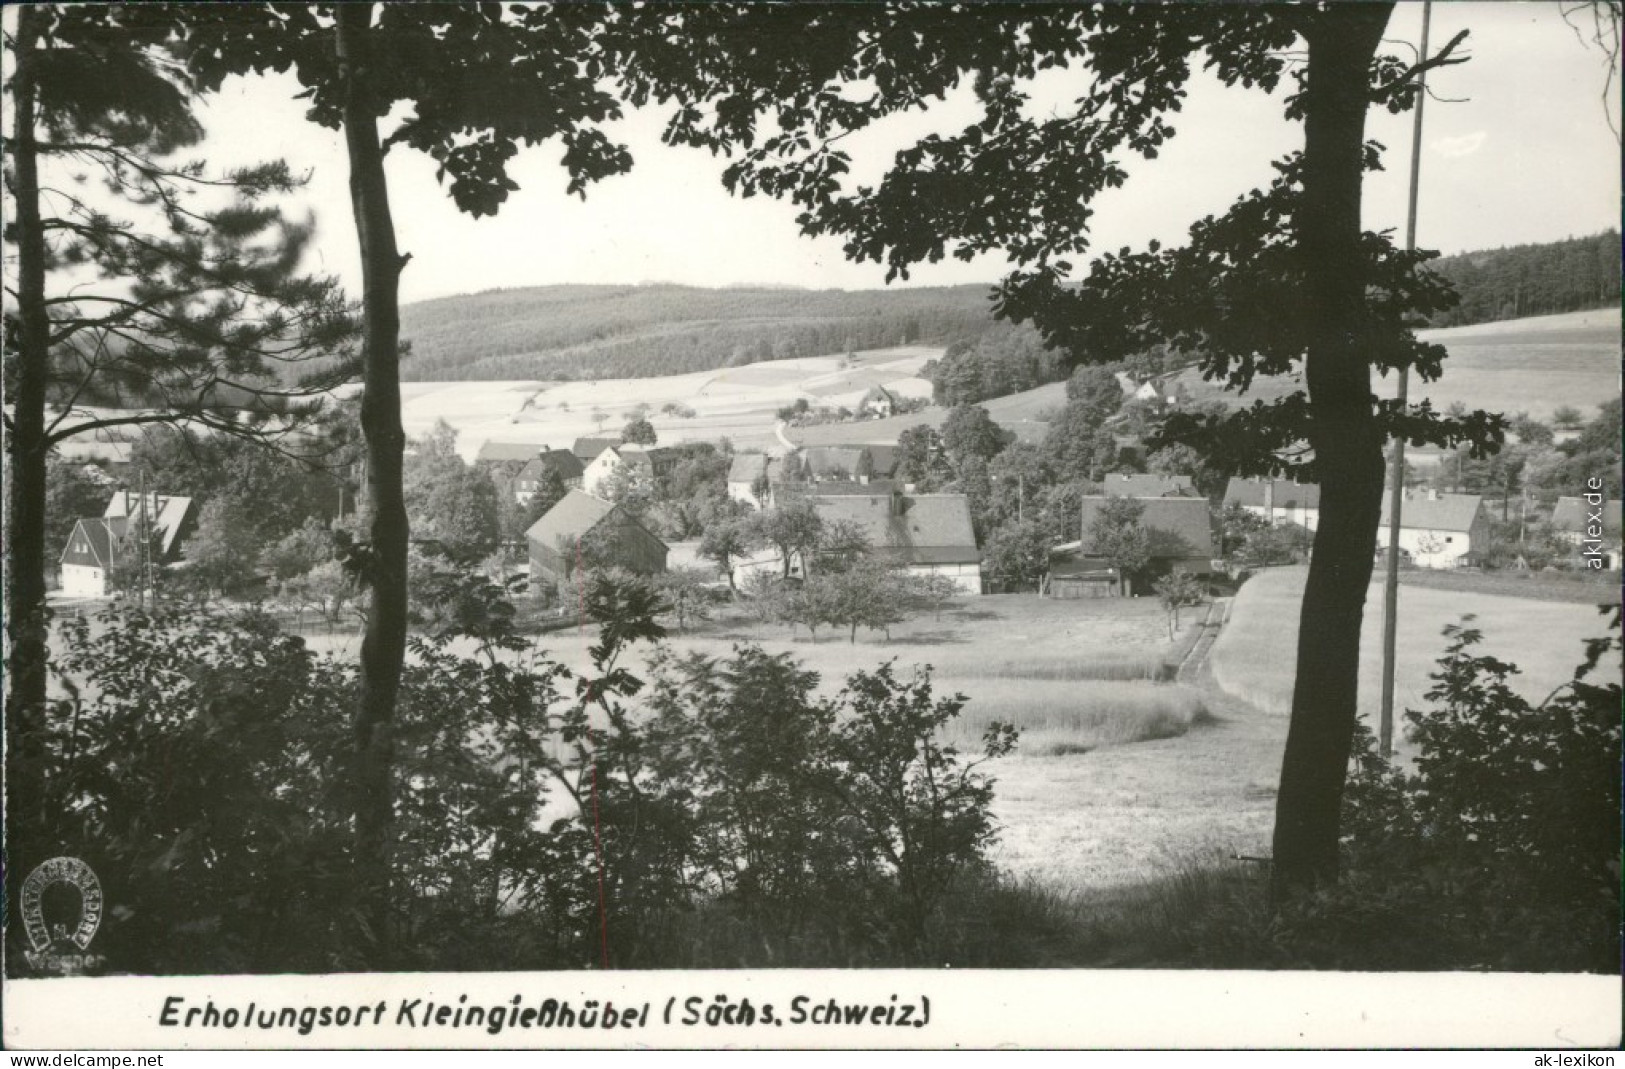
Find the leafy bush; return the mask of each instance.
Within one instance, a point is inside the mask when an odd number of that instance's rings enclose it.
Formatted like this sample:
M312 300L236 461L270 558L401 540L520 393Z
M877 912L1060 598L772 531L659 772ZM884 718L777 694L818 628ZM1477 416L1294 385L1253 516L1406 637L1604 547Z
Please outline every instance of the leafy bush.
M726 927L759 965L916 961L947 886L978 869L991 836L991 781L937 738L964 698L934 699L928 677L898 680L889 666L854 676L838 699L819 698L817 677L786 658L743 646L727 661L658 659L651 688L618 663L632 644L662 639L662 598L648 582L626 574L588 573L582 595L586 616L601 623L588 674L526 653L500 589L482 576L437 569L431 578L436 634L411 640L394 728L393 967L425 970L574 968L596 963L650 967L693 961L698 924ZM264 616L117 610L65 625L57 677L69 696L55 706L43 740L49 798L12 820L8 862L26 868L63 853L84 858L101 877L109 909L97 946L113 971L155 973L335 971L362 967L352 861L354 664L316 656ZM982 743L988 757L1009 751L1014 732L994 723Z
M1406 713L1419 753L1413 771L1393 766L1376 754L1369 731L1358 734L1354 768L1345 797L1344 830L1349 876L1346 885L1311 907L1300 933L1323 927L1322 965L1358 961L1362 967L1448 967L1615 972L1619 965L1621 687L1618 680L1594 681L1590 678L1605 651L1619 648L1617 608L1610 638L1592 642L1573 679L1537 706L1518 695L1506 683L1517 667L1474 651L1482 635L1465 623L1445 628L1450 641L1428 693L1430 709Z

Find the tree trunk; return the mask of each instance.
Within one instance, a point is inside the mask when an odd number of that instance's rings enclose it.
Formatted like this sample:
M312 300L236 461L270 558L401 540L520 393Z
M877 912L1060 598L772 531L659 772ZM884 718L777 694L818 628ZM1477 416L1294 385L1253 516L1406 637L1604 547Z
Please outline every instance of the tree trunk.
M1362 162L1370 64L1393 5L1346 4L1305 15L1309 54L1305 106L1305 138L1302 207L1296 223L1307 287L1308 312L1316 326L1305 363L1312 418L1309 434L1321 486L1321 511L1302 608L1292 709L1277 805L1272 890L1276 901L1337 879L1341 798L1355 722L1362 615L1373 563L1383 484L1381 440L1374 418L1369 363L1360 343L1365 294L1360 258Z
M6 442L5 514L6 737L6 811L9 817L6 880L13 903L26 873L55 846L47 832L56 817L48 800L41 748L47 697L47 613L45 579L46 456L45 407L49 369L49 323L45 303L45 248L40 217L36 135L37 95L33 61L46 14L34 5L20 5L18 12L12 124L12 163L15 203L14 225L18 249L16 314L19 328L6 399L12 404L12 428Z
M374 108L366 88L366 54L373 4L337 5L337 52L345 82L344 128L351 170L350 190L363 267L364 377L361 423L365 439L370 533L369 604L360 657L360 697L354 720L357 772L355 861L362 912L371 930L367 934L374 967L386 967L393 953L390 932L390 856L392 813L392 727L404 657L407 620L406 570L408 527L403 491L404 433L400 421L398 281L404 262L397 250Z

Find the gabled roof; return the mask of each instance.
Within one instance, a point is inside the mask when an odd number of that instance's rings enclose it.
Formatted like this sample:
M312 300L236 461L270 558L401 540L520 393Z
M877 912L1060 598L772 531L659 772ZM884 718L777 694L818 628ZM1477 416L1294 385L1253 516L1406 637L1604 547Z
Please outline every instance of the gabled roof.
M483 443L476 457L476 462L506 462L513 461L520 462L532 460L548 449L547 445L510 442L487 441Z
M93 562L103 568L111 568L113 534L109 529L109 522L103 519L91 517L77 520L61 555L59 563L89 564ZM73 552L75 546L82 543L86 545L87 553Z
M1153 556L1204 558L1211 560L1214 556L1210 516L1206 498L1154 497L1150 498L1132 498L1144 506L1139 525L1152 533ZM1112 497L1102 496L1083 497L1081 511L1083 542L1092 543L1091 529L1101 510ZM1087 548L1092 552L1094 547L1091 543Z
M619 437L581 437L576 440L571 449L572 453L584 464L589 463L600 455L605 449L616 448L623 444Z
M864 447L817 446L804 449L802 458L805 466L815 477L835 472L851 473L856 474L864 471L863 464L869 459Z
M860 404L867 404L872 401L880 401L895 405L896 399L892 393L879 383L870 387L862 397Z
M109 527L115 537L121 537L128 523L150 523L158 552L162 560L168 560L176 555L181 539L190 533L186 528L196 512L192 498L148 493L143 501L141 493L125 490L116 491L104 512L103 519L110 521Z
M967 497L961 494L899 495L872 493L809 497L824 523L849 522L863 531L875 553L909 564L975 563L980 560Z
M1223 503L1226 508L1232 505L1263 508L1265 501L1265 488L1273 483L1273 507L1281 509L1311 508L1319 509L1319 488L1317 484L1302 483L1286 480L1247 479L1232 477L1228 483Z
M896 471L898 447L894 445L870 445L865 447L870 457L871 463L871 473L878 477L890 477Z
M1561 497L1554 508L1551 519L1553 527L1559 531L1584 535L1593 512L1599 511L1598 507L1589 505L1578 497ZM1606 501L1600 506L1602 527L1604 535L1617 538L1621 531L1621 502L1617 500Z
M766 454L755 453L753 454L736 454L732 459L727 478L728 483L752 484L768 473L774 459Z
M814 483L793 484L797 488L790 491L792 495L798 492L806 496L874 496L882 494L890 494L895 490L901 490L902 486L892 480L882 479L873 479L866 483L847 481L829 481Z
M1105 476L1102 483L1102 493L1106 496L1133 497L1199 497L1189 477L1133 473L1113 473Z
M551 469L557 472L561 479L566 481L580 477L585 469L573 453L562 450L552 450L532 459L521 469L517 476L519 480L538 481L546 470Z
M1481 495L1413 493L1406 492L1401 509L1401 529L1466 532L1471 528L1481 508L1482 499ZM1382 501L1381 524L1385 527L1390 521L1390 497L1385 489Z
M555 548L561 539L572 540L585 534L616 509L616 505L580 491L571 490L551 509L534 523L525 533L528 540L538 542L550 549Z

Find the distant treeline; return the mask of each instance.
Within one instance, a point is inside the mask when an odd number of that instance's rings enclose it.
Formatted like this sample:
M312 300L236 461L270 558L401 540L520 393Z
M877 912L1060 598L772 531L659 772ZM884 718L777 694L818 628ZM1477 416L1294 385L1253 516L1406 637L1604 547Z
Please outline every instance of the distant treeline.
M411 380L578 379L661 376L766 361L910 344L945 344L964 337L976 337L992 326L988 286L861 291L820 291L789 289L707 289L662 285L637 286L558 286L496 291L413 304L403 308L402 336L411 342L411 355L403 362L402 375Z
M1457 307L1432 319L1433 325L1442 327L1561 313L1618 304L1621 292L1621 245L1619 232L1611 230L1595 236L1550 243L1471 252L1432 261L1428 267L1450 280L1461 298Z

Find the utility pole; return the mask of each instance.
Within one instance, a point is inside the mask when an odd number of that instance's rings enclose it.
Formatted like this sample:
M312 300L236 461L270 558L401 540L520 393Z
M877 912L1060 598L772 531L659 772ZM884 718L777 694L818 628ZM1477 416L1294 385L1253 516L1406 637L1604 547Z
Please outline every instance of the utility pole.
M1379 736L1380 753L1386 759L1393 755L1393 717L1397 636L1399 540L1404 494L1404 438L1396 437L1394 442L1389 491L1389 543L1386 558L1382 679ZM1426 94L1426 70L1418 75L1419 90L1413 127L1406 234L1406 249L1411 252L1415 248L1422 126ZM1431 9L1431 0L1423 3L1419 63L1427 59ZM1397 397L1399 411L1405 411L1408 392L1408 369L1399 370Z

